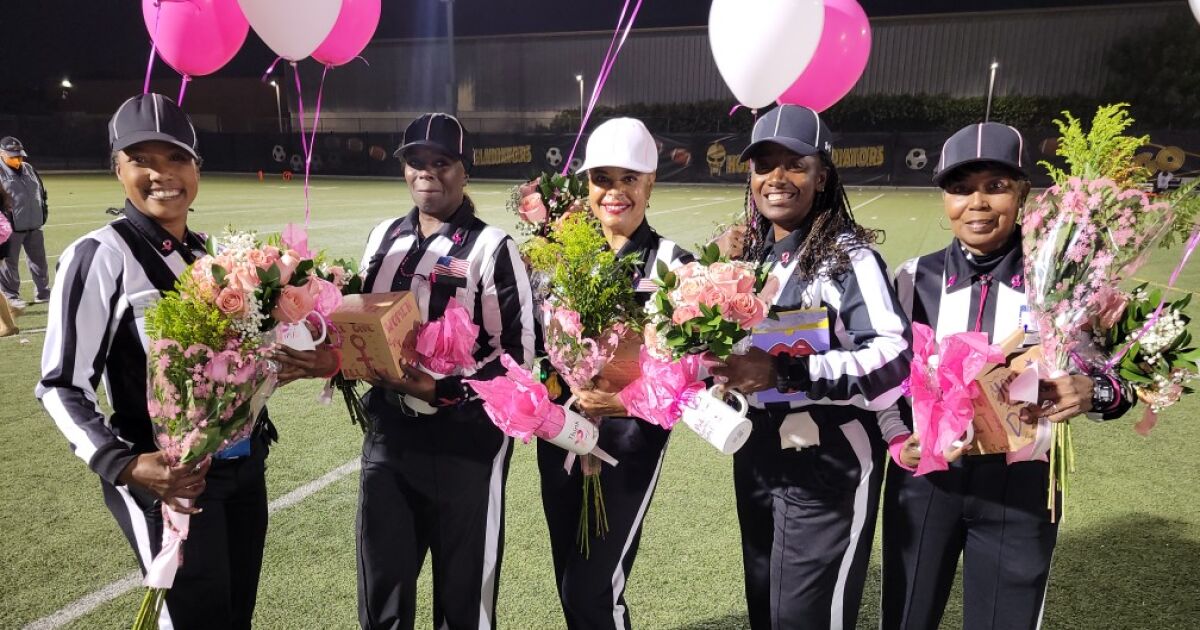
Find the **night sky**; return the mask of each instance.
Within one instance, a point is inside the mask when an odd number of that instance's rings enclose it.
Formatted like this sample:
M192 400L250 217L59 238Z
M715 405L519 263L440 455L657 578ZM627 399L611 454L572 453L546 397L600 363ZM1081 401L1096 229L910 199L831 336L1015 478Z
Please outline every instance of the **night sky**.
M0 111L18 111L22 95L52 89L64 76L76 80L141 78L150 42L142 22L140 0L74 0L67 2L28 0L4 3L0 18L3 24L5 60L0 66ZM612 29L624 0L456 0L456 33L460 36ZM877 16L1117 3L1089 0L861 0L869 16ZM390 38L440 35L444 28L442 0L383 0L383 13L376 37ZM645 0L636 27L701 26L706 23L710 0ZM252 32L234 61L217 74L225 76L257 76L274 57Z

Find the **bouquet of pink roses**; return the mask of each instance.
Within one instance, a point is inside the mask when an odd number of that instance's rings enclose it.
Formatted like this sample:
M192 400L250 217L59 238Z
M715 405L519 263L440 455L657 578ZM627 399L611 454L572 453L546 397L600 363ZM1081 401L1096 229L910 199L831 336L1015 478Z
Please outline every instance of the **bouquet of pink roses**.
M711 244L704 248L702 258L671 272L661 269L660 287L653 299L654 311L649 315L653 328L647 327L647 344L660 356L680 357L686 354L708 352L720 359L726 358L737 350L755 326L768 317L770 303L778 283L769 281L768 270L745 262L729 262L721 260L717 246Z
M157 445L175 463L188 464L248 439L267 400L277 383L269 356L277 339L295 338L297 333L287 328L299 326L311 347L313 341L303 322L313 314L324 317L340 303L340 291L335 284L315 275L313 259L281 238L278 246L261 243L253 233L228 231L219 249L211 238L207 244L209 252L181 274L174 290L146 311L146 328L149 339L147 405ZM163 548L147 569L147 592L133 628L156 628L161 606L182 560L180 551L188 529L189 515L176 513L164 504ZM303 234L291 230L291 239L301 242Z

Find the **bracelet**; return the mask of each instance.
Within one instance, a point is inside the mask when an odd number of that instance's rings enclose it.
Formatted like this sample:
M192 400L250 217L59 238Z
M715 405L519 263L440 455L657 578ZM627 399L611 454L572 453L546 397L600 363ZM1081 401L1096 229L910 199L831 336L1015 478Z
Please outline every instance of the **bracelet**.
M340 373L343 365L342 354L340 350L336 348L330 348L330 352L334 355L336 364L334 369L328 374L322 377L326 379L332 379Z

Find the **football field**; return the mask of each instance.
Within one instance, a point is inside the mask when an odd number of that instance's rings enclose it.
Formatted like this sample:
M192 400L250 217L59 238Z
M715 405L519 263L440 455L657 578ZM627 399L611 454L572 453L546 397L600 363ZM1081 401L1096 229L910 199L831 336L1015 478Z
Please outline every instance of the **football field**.
M1158 428L1146 439L1131 430L1143 407L1109 424L1075 421L1076 465L1049 586L1044 628L1193 628L1200 625L1200 458L1200 402L1191 398L1162 414ZM34 398L47 311L45 304L29 306L18 321L23 333L0 342L0 628L129 628L142 594L133 555L103 503L98 478L77 458ZM268 459L267 480L272 512L255 622L258 629L356 628L354 526L361 433L338 402L326 408L317 403L318 383L293 384L275 394L270 407L281 437ZM722 629L747 627L730 461L684 428L674 434L626 593L635 627L656 629ZM506 542L500 582L498 620L505 628L563 628L540 501L534 448L517 444L507 487ZM380 221L407 212L412 204L401 180L314 179L309 244L336 257L361 257L368 231ZM190 226L214 234L227 225L269 233L304 219L302 183L246 176L204 175ZM946 247L951 234L941 227L941 195L932 190L862 189L849 192L860 223L887 231L881 250L892 269L913 256ZM51 212L45 235L52 265L69 242L112 219L104 209L124 204L122 190L112 175L46 175ZM653 194L648 218L660 233L688 248L711 237L715 226L740 212L744 191L741 187L658 185ZM504 208L512 183L482 182L467 187L486 222L514 231L516 218ZM878 626L879 556L877 540L859 626ZM1159 251L1138 276L1164 283L1180 253ZM430 591L427 563L418 607L418 628L430 628ZM1200 290L1200 268L1194 266L1181 275L1180 291ZM960 628L959 594L954 592L943 627ZM32 300L32 287L22 261L23 299Z

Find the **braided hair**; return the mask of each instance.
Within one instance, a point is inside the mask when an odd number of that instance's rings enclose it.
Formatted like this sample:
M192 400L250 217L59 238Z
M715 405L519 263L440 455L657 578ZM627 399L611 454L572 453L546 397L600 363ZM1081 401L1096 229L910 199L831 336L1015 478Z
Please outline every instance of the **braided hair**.
M828 171L825 189L816 193L810 211L798 229L804 231L806 235L794 253L797 264L794 274L801 280L810 281L820 276L833 277L849 272L851 268L850 254L859 249L883 242L884 232L864 227L855 222L848 198L836 167L825 153L819 154L820 162ZM772 224L758 212L748 178L745 195L745 206L747 231L741 259L752 262L760 262L765 258Z

